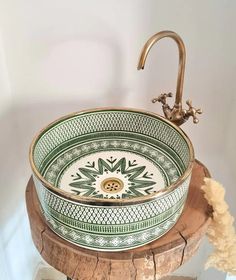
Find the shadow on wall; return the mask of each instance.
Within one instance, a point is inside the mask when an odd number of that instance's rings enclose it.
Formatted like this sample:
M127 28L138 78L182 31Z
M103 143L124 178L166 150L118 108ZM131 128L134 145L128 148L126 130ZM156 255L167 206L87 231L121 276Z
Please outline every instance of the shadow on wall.
M84 36L80 36L79 39L71 38L65 41L52 41L47 42L46 51L43 50L42 46L38 49L39 56L32 57L32 62L37 65L34 75L32 85L29 86L37 90L37 85L45 92L51 91L55 92L63 98L69 95L74 95L78 91L82 97L98 100L99 99L104 99L104 91L109 92L119 88L122 86L124 73L123 64L121 49L118 43L110 38L94 36L88 37ZM119 102L119 95L114 95L113 100ZM106 97L105 100L109 100L109 96ZM37 46L34 46L36 50L37 52ZM29 73L32 69L28 69ZM96 93L97 97L93 94Z

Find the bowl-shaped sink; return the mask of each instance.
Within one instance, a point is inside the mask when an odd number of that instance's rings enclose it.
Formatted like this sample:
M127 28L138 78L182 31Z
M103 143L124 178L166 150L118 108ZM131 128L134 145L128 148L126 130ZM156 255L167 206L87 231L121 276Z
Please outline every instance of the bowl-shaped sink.
M190 141L180 128L158 115L138 110L113 108L85 111L66 116L49 125L38 134L31 145L30 154L30 160L34 176L34 180L43 213L50 228L63 238L77 245L91 249L109 251L123 250L138 247L158 238L168 231L176 222L182 211L188 190L194 157L192 145Z

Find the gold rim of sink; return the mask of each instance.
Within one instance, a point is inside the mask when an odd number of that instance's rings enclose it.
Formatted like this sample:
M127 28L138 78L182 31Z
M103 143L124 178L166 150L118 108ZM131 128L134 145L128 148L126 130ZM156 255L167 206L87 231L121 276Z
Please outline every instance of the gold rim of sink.
M57 119L46 126L37 133L32 142L30 146L29 155L30 164L34 174L41 182L44 186L54 193L59 195L67 199L72 200L79 203L95 205L108 205L113 206L130 205L150 201L155 199L172 191L178 187L190 174L192 170L194 161L194 151L193 146L190 140L183 130L173 123L167 119L155 113L144 110L137 109L126 107L102 107L98 108L90 109L76 112L69 114ZM189 148L190 154L190 160L187 168L183 174L179 178L175 183L171 184L165 189L160 190L155 193L140 197L135 198L117 199L103 199L97 198L83 197L73 194L67 192L55 187L44 179L44 178L39 172L36 168L33 158L33 151L36 143L39 137L43 132L57 123L71 117L87 113L99 111L103 111L104 110L121 110L135 112L139 112L144 113L151 116L156 117L161 119L176 129L182 136L186 141Z

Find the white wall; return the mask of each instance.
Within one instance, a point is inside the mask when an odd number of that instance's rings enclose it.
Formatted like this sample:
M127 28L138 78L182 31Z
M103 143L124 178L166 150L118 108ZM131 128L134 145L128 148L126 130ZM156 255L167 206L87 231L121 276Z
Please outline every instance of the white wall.
M174 91L176 86L177 60L177 47L173 41L165 39L152 49L147 61L145 70L140 72L135 70L139 54L143 45L150 36L159 31L168 29L178 32L184 40L187 50L187 60L184 93L184 99L192 98L194 105L202 107L204 112L198 125L193 125L190 121L182 127L192 139L196 152L196 157L207 164L213 176L224 184L227 190L227 198L236 217L236 209L234 205L236 193L234 188L235 168L235 122L236 112L235 108L236 38L236 2L232 0L171 0L162 1L140 0L118 1L112 0L88 1L74 0L68 1L56 0L46 1L24 0L20 1L10 0L1 2L0 11L0 126L1 130L0 145L1 168L0 185L1 190L0 203L0 273L5 273L3 279L12 280L19 279L18 275L24 275L24 280L30 280L40 259L31 241L24 202L24 191L30 172L28 161L28 147L33 136L40 128L61 115L86 108L111 105L137 107L161 113L160 106L151 104L150 99L162 92ZM208 246L206 244L195 259L184 267L186 274L199 275ZM213 270L206 273L212 273L222 280L222 275Z

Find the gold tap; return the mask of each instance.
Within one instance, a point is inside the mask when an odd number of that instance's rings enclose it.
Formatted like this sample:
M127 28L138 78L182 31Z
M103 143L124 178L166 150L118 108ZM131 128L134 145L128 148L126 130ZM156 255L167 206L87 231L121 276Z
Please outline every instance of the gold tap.
M188 111L187 109L182 109L182 100L183 88L185 65L186 57L186 53L184 44L182 40L179 35L174 32L170 31L163 31L154 35L147 41L142 50L139 61L137 70L144 69L146 59L149 52L152 46L158 41L163 38L168 37L172 38L176 42L178 46L179 54L179 62L178 73L175 102L173 108L168 105L166 101L168 97L172 97L172 93L163 93L158 97L153 99L152 102L154 103L158 101L162 103L162 106L165 117L177 125L182 125L191 115L193 118L193 122L198 123L197 115L202 113L202 109L195 109L192 105L191 100L186 102L189 107Z

